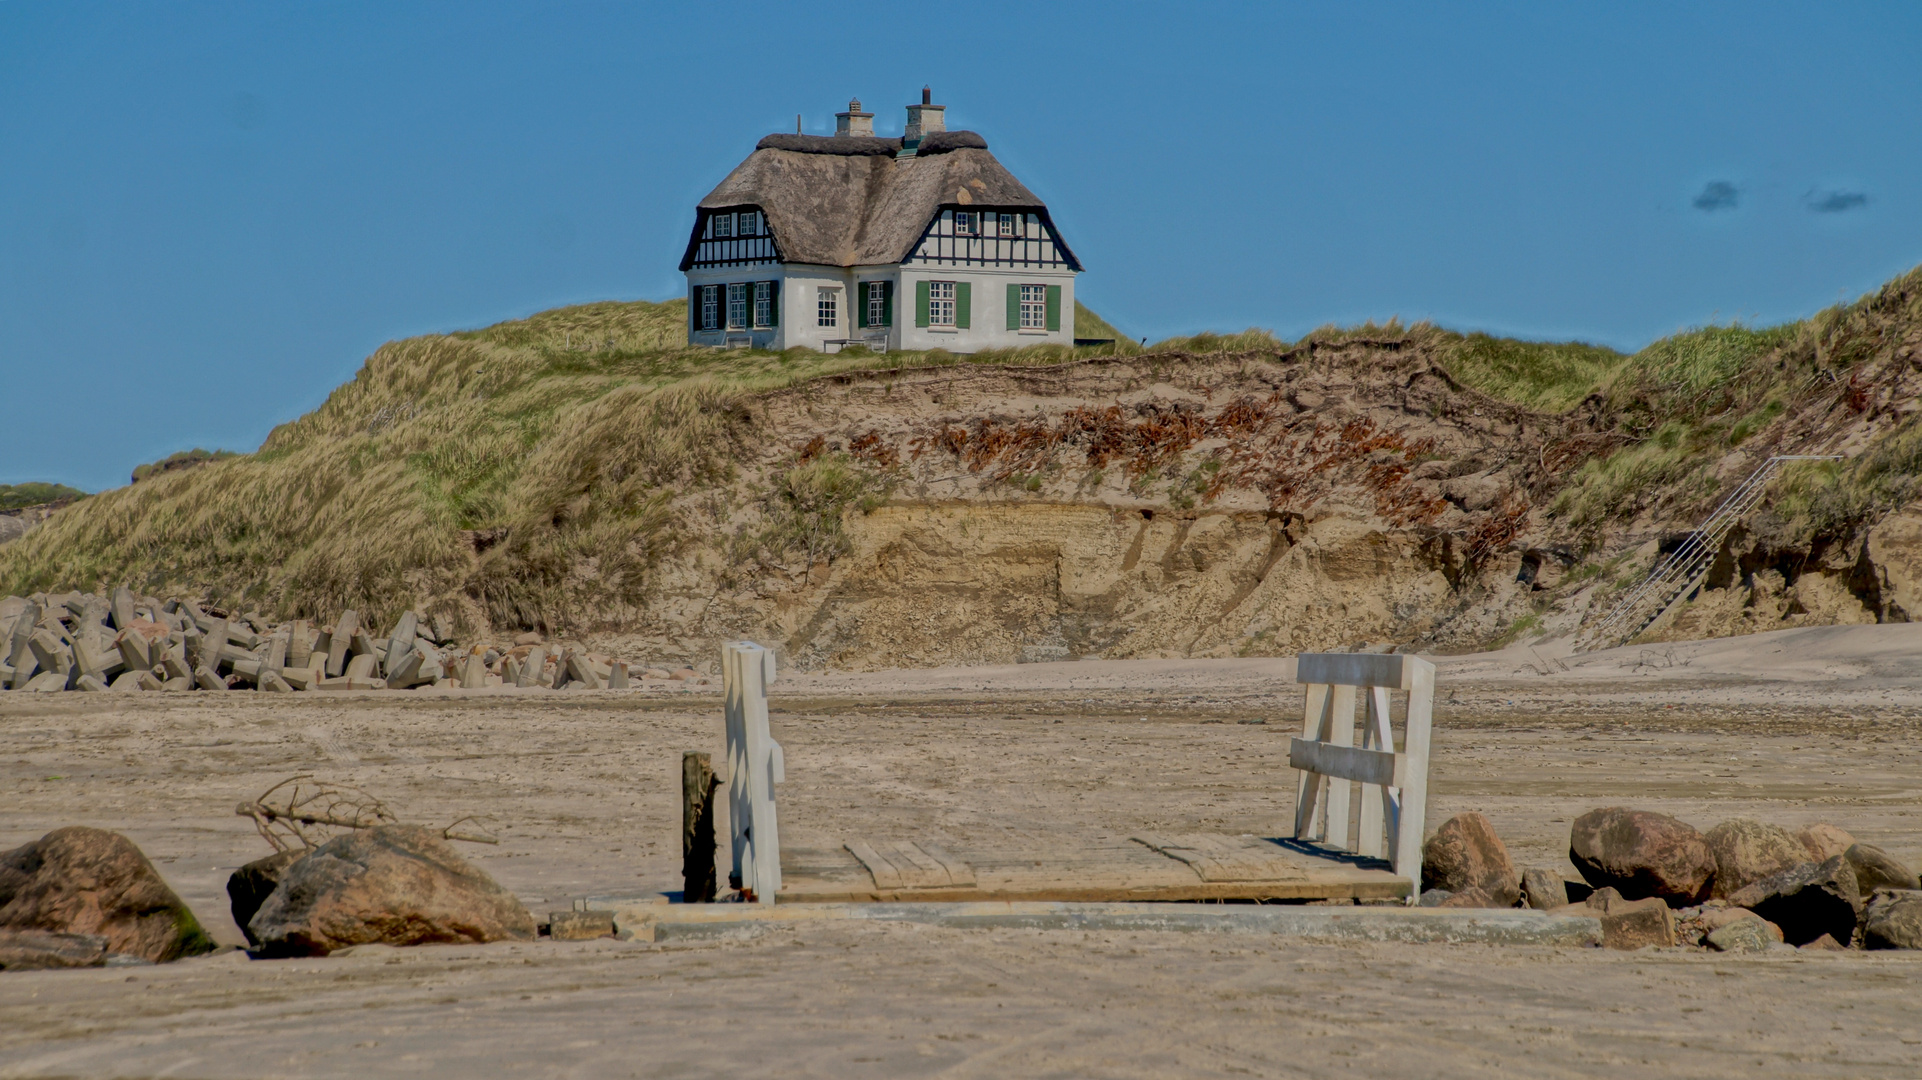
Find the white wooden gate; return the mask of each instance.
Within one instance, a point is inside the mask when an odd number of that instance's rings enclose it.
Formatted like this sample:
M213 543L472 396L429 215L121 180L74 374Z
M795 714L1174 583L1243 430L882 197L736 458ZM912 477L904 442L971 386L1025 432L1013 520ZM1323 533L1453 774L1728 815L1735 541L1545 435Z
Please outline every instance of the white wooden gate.
M1413 655L1349 654L1303 654L1298 657L1296 681L1307 685L1303 736L1291 741L1290 765L1300 771L1294 836L1367 857L1387 857L1395 873L1411 880L1410 903L1419 896L1435 669L1429 662ZM1390 721L1390 689L1408 692L1403 746L1397 751ZM1359 821L1350 841L1351 782L1361 784ZM1361 746L1355 746L1355 705L1359 690L1364 704Z
M780 843L773 784L784 781L784 762L781 746L770 738L766 689L775 677L775 654L751 642L734 642L723 645L722 657L729 811L732 846L732 880L761 904L773 904L781 886Z

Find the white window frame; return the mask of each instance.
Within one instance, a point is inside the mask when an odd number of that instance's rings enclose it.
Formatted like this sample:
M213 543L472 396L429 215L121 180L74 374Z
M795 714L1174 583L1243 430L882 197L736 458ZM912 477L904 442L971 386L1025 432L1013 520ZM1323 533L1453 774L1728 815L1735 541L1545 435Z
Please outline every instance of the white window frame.
M720 285L703 285L701 289L701 318L700 325L702 330L710 331L720 329L721 306Z
M726 287L727 292L725 329L730 330L747 330L748 306L748 283L729 283Z
M711 238L730 238L734 236L734 215L731 213L711 215Z
M929 281L929 323L931 327L953 328L956 324L956 281Z
M736 235L743 237L759 235L759 211L754 211L740 212L737 216Z
M868 282L868 329L884 329L888 327L887 310L887 283L883 281Z
M838 328L838 323L840 287L822 286L817 289L817 327Z
M1020 297L1019 325L1022 330L1046 330L1047 300L1047 286L1043 284L1020 284Z
M997 215L999 223L998 233L1002 237L1017 237L1017 219L1015 214L1001 213Z
M976 236L980 235L978 220L974 212L956 211L953 218L955 235L960 236Z
M773 283L769 281L752 282L752 306L753 328L758 329L770 329L773 324Z

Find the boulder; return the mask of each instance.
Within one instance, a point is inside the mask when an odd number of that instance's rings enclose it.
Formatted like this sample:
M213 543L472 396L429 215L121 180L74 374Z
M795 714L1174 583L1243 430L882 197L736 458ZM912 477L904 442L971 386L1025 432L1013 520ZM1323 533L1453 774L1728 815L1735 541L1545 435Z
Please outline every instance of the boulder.
M1812 941L1797 947L1802 950L1815 951L1847 951L1848 947L1826 933Z
M1675 908L1697 904L1708 896L1716 867L1714 857L1698 831L1680 820L1664 814L1616 807L1592 810L1578 818L1571 827L1570 859L1586 881L1597 888L1613 887L1628 899L1659 897Z
M1794 834L1782 827L1750 819L1737 819L1721 822L1702 836L1715 861L1715 875L1711 892L1714 897L1725 898L1746 886L1781 871L1808 861L1808 851Z
M400 946L436 943L478 943L505 940L532 940L536 935L535 919L516 898L459 856L437 831L416 826L388 825L340 835L287 867L279 883L250 921L249 930L266 956L321 955L352 945L379 943Z
M190 911L133 843L116 833L87 827L66 827L0 856L0 929L44 931L105 937L107 950L158 963L211 951L217 946Z
M1531 867L1522 873L1522 889L1527 906L1532 909L1545 911L1564 906L1570 901L1567 891L1567 884L1559 872L1539 867Z
M1463 891L1450 893L1445 890L1434 890L1438 894L1446 894L1440 901L1432 906L1443 908L1502 908L1515 906L1507 904L1478 888L1470 888Z
M1802 945L1828 933L1839 941L1851 941L1863 905L1854 870L1844 857L1838 855L1822 863L1804 863L1749 885L1729 898L1731 903L1747 908L1779 926L1789 944Z
M1856 842L1849 833L1831 824L1825 823L1816 823L1804 827L1795 835L1809 853L1809 860L1820 863L1844 852Z
M1922 887L1915 872L1880 848L1872 845L1857 843L1850 846L1843 855L1855 871L1859 894L1868 898L1880 889L1915 890Z
M1749 920L1760 920L1760 916L1745 908L1728 906L1705 906L1698 911L1696 919L1707 931L1711 932L1738 921Z
M1752 915L1747 918L1733 920L1709 932L1704 940L1710 947L1723 952L1750 952L1763 951L1784 940L1779 926Z
M250 945L260 945L249 925L254 915L276 888L286 869L308 853L306 848L280 852L243 865L230 876L226 887L230 900L230 908L234 922L246 934Z
M1504 845L1486 816L1475 812L1457 814L1442 824L1423 846L1421 871L1423 889L1438 888L1454 893L1478 890L1488 902L1473 906L1512 907L1520 903L1521 881Z
M1658 896L1629 901L1618 897L1606 897L1601 905L1594 904L1592 897L1589 907L1598 911L1602 927L1604 947L1622 950L1630 950L1651 946L1674 946L1677 941L1674 915L1668 904Z
M56 968L93 967L104 965L109 952L107 938L99 935L66 933L37 930L0 930L0 970L30 970Z
M1922 949L1922 892L1904 892L1885 891L1875 895L1863 918L1863 944L1868 949Z
M1428 889L1420 893L1416 904L1421 907L1441 907L1454 895L1446 890L1436 889Z

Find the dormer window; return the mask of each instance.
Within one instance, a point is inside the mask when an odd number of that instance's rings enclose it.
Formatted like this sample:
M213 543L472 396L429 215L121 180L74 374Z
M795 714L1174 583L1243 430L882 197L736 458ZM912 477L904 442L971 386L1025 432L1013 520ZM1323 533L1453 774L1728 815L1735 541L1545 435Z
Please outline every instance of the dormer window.
M758 235L760 231L759 224L760 214L755 211L743 212L738 215L737 232L738 236L751 236Z
M711 235L716 238L725 238L733 236L734 214L714 214L711 219Z
M972 212L957 211L954 215L954 226L956 235L965 236L973 236L978 234L976 215Z
M1001 237L1012 237L1017 235L1017 215L1006 213L997 214L998 220L998 232Z

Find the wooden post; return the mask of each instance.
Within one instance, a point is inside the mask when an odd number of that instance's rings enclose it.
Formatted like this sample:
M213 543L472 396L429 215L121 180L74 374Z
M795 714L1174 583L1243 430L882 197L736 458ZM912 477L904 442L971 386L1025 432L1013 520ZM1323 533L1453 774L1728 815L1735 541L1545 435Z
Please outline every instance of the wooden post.
M682 759L683 822L683 902L702 903L715 901L718 893L716 866L717 843L715 833L713 795L721 783L712 770L710 755L704 752L684 751Z

